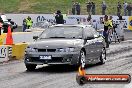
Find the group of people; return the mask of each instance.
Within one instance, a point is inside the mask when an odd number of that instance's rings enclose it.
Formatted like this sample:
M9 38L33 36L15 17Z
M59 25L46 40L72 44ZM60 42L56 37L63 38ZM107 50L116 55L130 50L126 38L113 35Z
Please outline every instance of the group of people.
M104 18L105 19L101 22L104 24L104 28L103 35L105 39L106 45L107 49L108 48L110 43L109 38L110 37L108 36L113 37L109 35L111 35L114 33L117 35L117 33L115 29L116 27L117 26L113 23L112 16L109 16L105 15ZM117 20L123 20L122 17L123 16L117 16L120 18Z
M124 12L124 16L131 16L132 14L132 3L130 3L124 2L123 4Z
M124 2L123 5L124 12L124 16L131 16L132 10L132 4L130 3ZM117 16L120 15L121 15L122 6L120 2L118 2L117 9Z
M27 18L23 20L23 29L22 27L23 31L24 32L27 30L25 29L30 29L32 27L33 23L33 22L30 16L27 17Z
M121 15L121 11L123 8L124 12L124 16L131 16L132 10L132 4L130 3L124 2L122 5L119 1L116 6L117 12L117 16L120 15ZM90 1L86 3L86 7L88 14L95 15L96 14L96 10L97 4L96 6L94 2L90 2ZM80 15L81 8L80 3L76 2L73 1L72 8L72 14L75 15ZM102 15L106 15L106 11L108 8L108 6L104 0L101 5Z
M80 5L80 3L78 2L74 2L73 0L72 12L73 15L80 15L81 10Z
M88 14L96 15L95 14L95 3L93 2L88 2L86 3L87 5L86 4Z
M131 16L132 10L132 4L130 3L124 2L123 5L119 2L118 1L117 8L117 16L119 16L123 13L121 13L123 7L124 12L124 16ZM107 14L105 13L107 8L107 6L104 0L102 3L102 15L103 15Z

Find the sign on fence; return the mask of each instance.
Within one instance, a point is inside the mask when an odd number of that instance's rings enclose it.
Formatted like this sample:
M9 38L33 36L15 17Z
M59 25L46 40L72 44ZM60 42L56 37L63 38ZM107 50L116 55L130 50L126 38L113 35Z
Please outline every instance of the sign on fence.
M129 22L128 27L131 31L132 29L132 16L129 17Z
M10 46L5 45L1 45L0 48L0 62L7 61L9 60L9 58L12 54L12 47Z
M16 22L19 26L22 26L23 19L27 18L29 16L31 17L34 23L41 22L45 21L46 19L49 23L50 22L54 23L55 22L55 18L53 14L6 14L7 18L9 18ZM87 20L88 15L66 15L66 17L64 17L64 21L66 21L63 23L68 24L77 24L77 19L81 19L82 22L86 22ZM104 16L105 15L92 15L91 18L92 16L92 21L94 26L98 29L102 28L103 26L101 22ZM130 22L129 21L129 16L123 16L123 19L125 20L122 20L124 24L124 26L123 24L124 28L128 29L130 27L128 27ZM118 16L112 16L113 18L114 23L118 24L119 23Z

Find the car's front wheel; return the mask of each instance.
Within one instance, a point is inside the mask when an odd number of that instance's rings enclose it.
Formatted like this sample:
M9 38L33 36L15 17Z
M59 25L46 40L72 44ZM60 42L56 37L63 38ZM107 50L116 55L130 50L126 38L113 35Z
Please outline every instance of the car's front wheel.
M80 64L84 69L85 63L86 56L84 51L82 49L80 52Z
M25 65L27 69L27 71L31 71L35 70L35 69L37 65L33 64L27 64Z
M106 48L103 48L99 59L100 60L99 64L105 64L106 60Z
M124 41L125 40L124 35L121 39L121 41Z

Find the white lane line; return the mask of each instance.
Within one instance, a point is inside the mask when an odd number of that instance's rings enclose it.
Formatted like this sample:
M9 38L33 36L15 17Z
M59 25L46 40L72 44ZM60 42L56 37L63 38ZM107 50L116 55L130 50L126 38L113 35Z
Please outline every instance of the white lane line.
M121 41L124 42L131 42L132 40L124 40L126 41Z

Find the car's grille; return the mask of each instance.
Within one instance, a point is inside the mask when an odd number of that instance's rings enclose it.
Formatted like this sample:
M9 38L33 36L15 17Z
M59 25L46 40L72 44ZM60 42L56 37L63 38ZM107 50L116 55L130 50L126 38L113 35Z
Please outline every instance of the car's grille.
M38 52L46 52L46 49L38 49Z
M38 52L55 52L57 50L55 49L38 49Z
M31 61L35 62L33 61L42 62L50 62L48 63L52 62L50 63L55 62L62 62L63 58L61 57L52 57L52 59L50 60L42 60L38 58L40 57L33 57L32 56Z
M47 52L55 52L57 50L55 49L47 49Z

